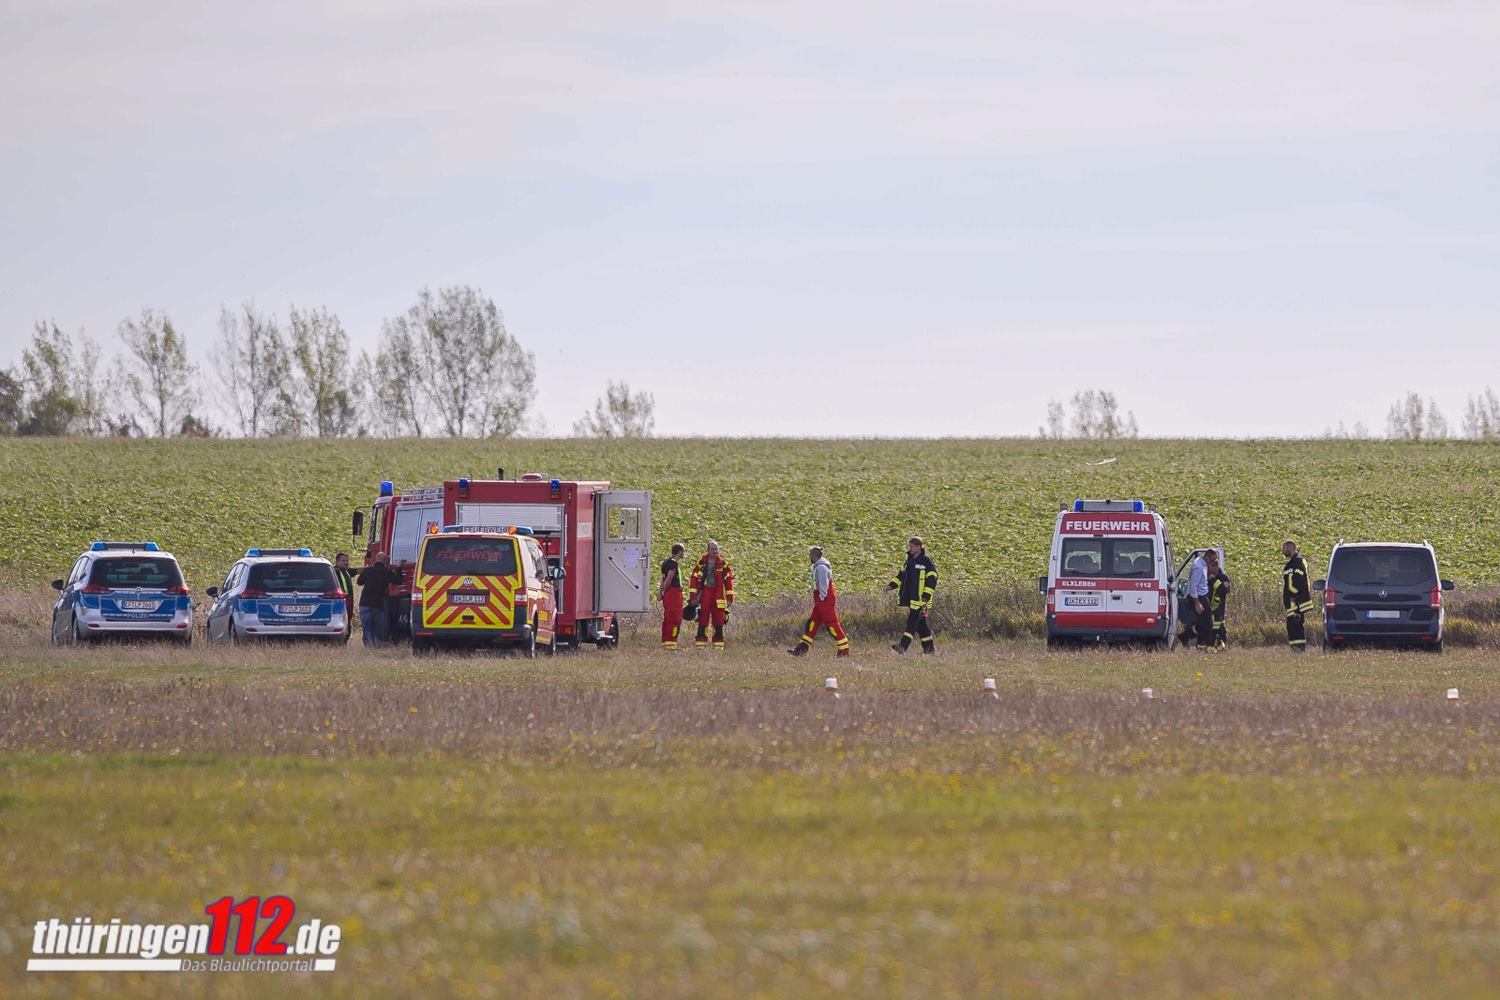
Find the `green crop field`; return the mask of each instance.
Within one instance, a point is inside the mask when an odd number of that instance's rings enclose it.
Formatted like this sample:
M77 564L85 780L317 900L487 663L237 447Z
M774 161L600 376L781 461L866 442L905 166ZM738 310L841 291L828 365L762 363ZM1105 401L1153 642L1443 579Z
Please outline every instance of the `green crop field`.
M1472 443L895 441L151 442L3 440L0 458L0 996L630 996L1489 997L1500 970L1500 699L1495 630L1500 563L1495 446ZM381 477L415 485L503 467L654 490L658 544L716 536L737 565L744 598L725 654L656 650L649 616L626 632L621 649L533 661L501 655L413 657L404 649L118 645L51 649L45 635L50 580L94 537L153 538L179 555L197 593L252 543L346 547L349 511L369 504ZM1057 504L1079 496L1138 496L1162 507L1178 543L1223 542L1241 586L1230 629L1245 644L1224 654L1106 650L1048 654L1034 638L1040 573ZM1429 538L1460 588L1448 626L1478 640L1440 656L1372 652L1294 657L1274 641L1279 542L1298 537L1317 568L1338 537ZM335 974L27 975L32 923L44 916L192 923L214 898L288 893L299 911L345 928ZM944 576L936 658L890 654L894 613L881 588L912 531L926 535ZM800 662L780 653L798 619L807 543L824 543L837 567L855 655L836 661L826 640ZM822 692L828 673L839 675L842 698Z
M382 477L406 488L457 476L536 471L564 478L599 478L655 492L656 548L682 538L695 554L710 535L719 539L738 571L740 595L758 600L803 589L806 544L826 546L845 592L873 591L890 578L910 533L925 535L948 589L1025 585L1042 571L1057 505L1080 496L1141 498L1160 505L1179 544L1223 543L1231 572L1275 585L1283 537L1298 538L1316 568L1338 538L1431 539L1446 574L1467 585L1500 582L1500 521L1493 509L1500 486L1500 446L1483 443L1129 441L1096 443L1013 440L884 441L695 440L595 441L134 441L0 440L0 589L43 588L95 537L152 538L178 555L195 590L213 583L249 545L311 544L322 553L348 546L349 513L371 502Z

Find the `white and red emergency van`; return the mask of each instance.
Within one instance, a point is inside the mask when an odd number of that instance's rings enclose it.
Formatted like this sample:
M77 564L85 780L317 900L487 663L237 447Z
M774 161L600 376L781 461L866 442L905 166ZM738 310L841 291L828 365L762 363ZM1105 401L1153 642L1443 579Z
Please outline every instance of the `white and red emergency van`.
M615 490L608 481L567 481L532 473L506 480L501 469L495 480L460 477L436 485L397 491L391 481L383 481L369 511L368 536L364 536L365 511L354 512L354 536L364 538L367 566L379 551L387 554L390 566L402 574L401 583L392 586L387 616L393 637L408 638L411 633L410 601L421 540L452 525L503 530L524 526L542 550L556 596L555 625L558 648L577 648L582 642L608 646L618 642L619 629L616 615L646 612L653 576L650 555L651 529L651 493Z
M1045 597L1048 645L1072 642L1148 641L1170 649L1176 638L1177 606L1170 536L1163 516L1140 500L1078 500L1057 515L1047 575L1038 580Z

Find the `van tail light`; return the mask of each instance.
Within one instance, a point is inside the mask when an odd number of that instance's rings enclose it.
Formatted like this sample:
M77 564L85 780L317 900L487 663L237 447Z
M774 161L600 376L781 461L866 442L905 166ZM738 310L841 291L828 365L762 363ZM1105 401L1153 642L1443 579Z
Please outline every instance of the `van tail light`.
M265 598L269 595L265 590L257 588L246 588L240 596L247 599L258 599Z
M326 599L344 600L348 597L345 592L339 588L335 588L324 592L322 596Z
M1434 609L1438 609L1442 607L1442 593L1441 586L1432 588L1430 595L1430 607Z
M423 600L424 596L424 592L419 590L413 590L410 595L410 599L413 604L420 604Z
M1325 600L1325 608L1333 608L1336 604L1336 590L1330 585L1325 588L1324 596Z
M1157 588L1158 608L1158 613L1162 614L1166 613L1168 606L1168 593L1165 589Z
M1050 613L1055 610L1055 598L1056 588L1048 588L1046 595L1046 610Z
M82 593L87 594L102 594L110 592L110 588L101 584L91 583L82 588Z

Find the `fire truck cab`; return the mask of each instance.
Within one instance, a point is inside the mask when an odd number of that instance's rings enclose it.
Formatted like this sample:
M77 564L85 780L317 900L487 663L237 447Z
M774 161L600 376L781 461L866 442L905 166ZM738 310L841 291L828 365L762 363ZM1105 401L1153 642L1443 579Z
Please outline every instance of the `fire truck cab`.
M451 525L505 529L525 525L542 550L556 601L555 628L558 648L578 648L586 642L608 647L619 642L618 615L646 612L651 584L651 493L614 490L608 481L565 481L534 473L506 480L501 469L495 480L455 478L438 485L398 491L386 480L369 510L368 533L364 533L364 512L356 510L353 521L355 538L364 536L366 566L381 552L387 553L391 567L402 574L401 584L392 587L388 618L393 638L411 635L411 594L419 548L424 537Z
M1057 514L1047 575L1037 581L1045 597L1048 645L1076 642L1146 641L1169 649L1175 641L1177 617L1170 536L1163 516L1140 500L1079 500Z

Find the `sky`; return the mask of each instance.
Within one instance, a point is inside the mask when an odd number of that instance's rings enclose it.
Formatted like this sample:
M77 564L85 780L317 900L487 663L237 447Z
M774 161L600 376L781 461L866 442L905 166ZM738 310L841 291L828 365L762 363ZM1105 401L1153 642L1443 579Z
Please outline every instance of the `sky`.
M1491 0L1204 0L905 2L610 3L351 0L245 3L0 0L0 367L16 360L39 319L114 346L118 322L148 306L166 311L204 360L221 306L326 307L340 315L357 348L374 350L383 319L405 312L422 286L474 285L497 303L512 334L537 356L539 420L565 433L612 378L655 393L658 434L826 436L1035 434L1049 402L1088 388L1111 389L1147 435L1303 436L1359 421L1380 431L1389 403L1410 389L1435 398L1455 424L1468 394L1500 382L1500 7Z

